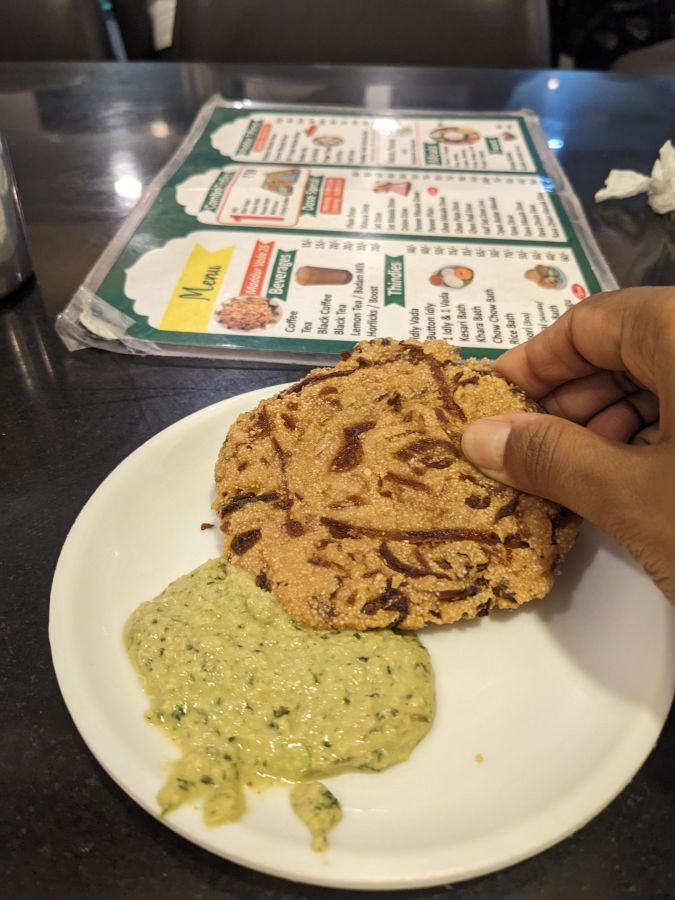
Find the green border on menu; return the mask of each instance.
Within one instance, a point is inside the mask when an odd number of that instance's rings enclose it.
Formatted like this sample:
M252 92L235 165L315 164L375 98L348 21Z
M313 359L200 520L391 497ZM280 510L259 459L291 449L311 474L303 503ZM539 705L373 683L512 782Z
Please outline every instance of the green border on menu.
M254 107L234 108L216 107L187 157L162 187L157 197L97 289L97 295L135 321L125 332L131 338L168 345L289 351L308 353L336 354L352 348L356 341L308 338L160 331L149 324L148 318L135 312L132 301L124 293L125 271L144 254L163 245L171 239L185 237L195 231L195 221L176 200L175 187L191 175L212 167L242 162L213 149L210 137L216 128L240 118L255 115L292 115L357 118L372 118L374 114L363 111ZM275 235L294 234L310 237L349 237L373 240L399 239L408 242L440 241L444 243L521 246L560 250L567 249L572 252L591 292L599 291L601 287L559 195L552 190L548 192L567 241L558 243L474 237L449 239L419 235L388 233L329 231L298 228L275 229ZM431 171L516 177L523 176L549 178L531 135L525 117L518 114L480 113L468 112L464 115L417 112L403 115L393 114L398 118L462 120L467 118L517 121L536 169L532 172L435 168ZM198 230L228 233L270 233L265 228L242 226L223 227L218 225L199 223ZM461 347L462 355L496 358L505 350L485 347ZM321 168L377 169L377 166L321 163ZM405 169L429 171L428 167L406 165Z
M354 118L374 118L374 113L365 111L352 111L309 108L305 109L258 107L250 108L234 109L223 107L214 109L196 145L186 162L197 152L206 150L211 157L214 151L210 143L210 138L213 131L239 118L247 118L253 115L286 115ZM426 166L405 165L408 170L460 172L505 176L511 174L548 175L531 135L525 117L516 113L490 113L468 112L464 115L423 112L400 115L392 113L397 119L437 119L441 118L445 121L473 119L497 119L517 122L528 150L535 164L535 169L531 171L514 173L507 170L479 170L439 167L431 169ZM371 169L380 167L370 165L327 163L321 162L321 168ZM217 151L220 157L233 163L241 162L235 158ZM208 136L208 146L200 146Z

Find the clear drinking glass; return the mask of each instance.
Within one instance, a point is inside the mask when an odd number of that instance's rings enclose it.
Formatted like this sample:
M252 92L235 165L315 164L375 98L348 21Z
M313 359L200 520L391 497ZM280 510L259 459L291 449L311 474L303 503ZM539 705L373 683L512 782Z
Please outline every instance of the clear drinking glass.
M19 286L33 271L26 239L24 222L18 198L15 180L5 139L0 133L0 298L4 298Z

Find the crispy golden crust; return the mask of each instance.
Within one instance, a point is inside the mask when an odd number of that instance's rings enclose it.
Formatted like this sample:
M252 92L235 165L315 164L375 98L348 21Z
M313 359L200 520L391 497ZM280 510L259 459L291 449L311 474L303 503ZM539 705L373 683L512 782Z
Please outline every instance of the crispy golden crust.
M391 626L410 629L485 615L494 607L510 609L550 592L555 566L575 540L579 520L555 504L516 491L482 475L461 455L461 433L467 422L483 416L514 410L536 410L537 405L478 360L462 361L456 349L441 341L418 342L381 339L358 344L349 356L333 368L315 369L294 386L236 419L220 452L216 467L216 509L221 518L225 557L253 574L259 586L267 587L295 620L315 628L375 628Z

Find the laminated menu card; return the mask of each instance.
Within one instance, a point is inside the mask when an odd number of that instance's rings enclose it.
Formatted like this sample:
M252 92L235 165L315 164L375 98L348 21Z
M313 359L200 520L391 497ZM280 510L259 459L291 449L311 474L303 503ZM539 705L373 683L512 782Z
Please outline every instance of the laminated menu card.
M57 321L57 329L70 349L91 346L132 353L298 362L325 362L363 338L446 338L469 356L493 357L539 332L572 305L615 284L567 179L548 148L537 117L527 110L495 113L395 111L378 113L335 107L316 108L264 106L213 99L203 107L183 143L151 185Z

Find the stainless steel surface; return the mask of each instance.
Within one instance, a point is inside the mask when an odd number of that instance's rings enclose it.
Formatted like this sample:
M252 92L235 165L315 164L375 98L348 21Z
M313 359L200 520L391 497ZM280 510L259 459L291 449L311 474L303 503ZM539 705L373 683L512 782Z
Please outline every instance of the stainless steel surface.
M24 223L18 196L16 184L6 141L0 134L0 298L4 298L18 287L33 272L26 239Z

